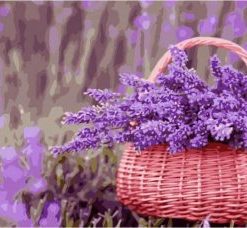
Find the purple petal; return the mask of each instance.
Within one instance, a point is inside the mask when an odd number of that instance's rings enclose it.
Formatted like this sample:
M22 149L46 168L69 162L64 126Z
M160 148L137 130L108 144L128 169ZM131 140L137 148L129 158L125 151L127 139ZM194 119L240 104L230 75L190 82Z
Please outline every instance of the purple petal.
M45 191L47 188L47 182L42 178L36 179L35 177L35 179L30 181L27 186L27 190L32 193L35 194Z
M137 17L134 21L135 26L140 29L142 30L146 30L149 29L150 26L152 22L152 17L145 12L143 14Z
M31 226L33 225L31 220L27 217L25 205L21 203L15 202L14 203L10 202L0 202L0 216L2 216L13 221L19 225L20 226Z
M176 33L178 41L179 40L187 39L192 37L194 35L194 31L189 27L187 26L181 26L177 29Z
M40 219L39 225L44 227L45 226L59 226L60 208L60 204L54 201L52 202L46 202L41 217L41 221Z
M12 162L17 160L18 157L16 151L14 147L3 147L1 148L0 149L0 157L6 165L7 164L8 164Z
M4 6L0 7L0 16L5 17L9 14L10 10L10 7L8 6Z
M40 128L36 127L27 127L25 128L24 129L24 137L25 139L29 139L37 141L40 140L40 134L41 132Z
M24 177L24 171L20 168L14 165L9 165L4 168L3 175L6 180L6 181L10 181L15 182L22 180Z
M3 23L0 23L0 32L2 32L3 31L5 26L4 25Z

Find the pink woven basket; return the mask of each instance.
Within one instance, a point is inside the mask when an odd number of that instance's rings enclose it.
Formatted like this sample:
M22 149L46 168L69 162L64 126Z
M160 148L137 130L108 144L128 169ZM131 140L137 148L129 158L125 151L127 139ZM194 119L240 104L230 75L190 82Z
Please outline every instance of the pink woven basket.
M171 155L166 152L166 145L155 146L148 150L143 151L141 154L136 153L131 145L127 145L120 162L117 174L117 195L119 200L133 210L140 214L168 218L181 218L196 221L200 221L208 217L210 222L219 223L228 223L233 220L236 224L242 224L247 223L247 151L236 151L221 143L212 143L207 146L199 150L190 150L175 155ZM212 45L228 49L239 55L247 65L247 52L235 43L223 39L206 37L199 37L186 40L176 45L183 49L192 47L196 45ZM149 78L150 81L154 81L155 77L164 70L171 59L170 53L168 51L156 65Z

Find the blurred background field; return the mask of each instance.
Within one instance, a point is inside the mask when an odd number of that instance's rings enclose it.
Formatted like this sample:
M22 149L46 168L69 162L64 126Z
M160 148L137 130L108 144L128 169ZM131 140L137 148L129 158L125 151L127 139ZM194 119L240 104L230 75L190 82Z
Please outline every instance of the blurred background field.
M50 146L61 144L71 139L79 126L63 126L59 123L65 111L76 111L92 102L82 94L89 88L109 88L115 91L124 91L123 87L119 86L118 74L125 72L147 77L158 60L170 45L191 37L200 36L208 36L221 37L235 42L247 49L247 1L208 1L190 2L162 1L158 2L148 1L114 2L110 1L98 2L89 1L77 2L1 2L0 4L0 226L16 224L20 226L128 226L174 226L201 225L200 221L196 224L183 221L166 220L142 217L130 211L118 202L115 195L115 176L117 164L121 156L122 149L118 146L113 152L106 148L86 153L65 155L55 158L47 151ZM190 65L196 68L203 79L209 83L213 83L207 70L209 56L216 52L224 63L230 63L239 70L247 72L246 68L237 56L215 48L202 47L189 50Z

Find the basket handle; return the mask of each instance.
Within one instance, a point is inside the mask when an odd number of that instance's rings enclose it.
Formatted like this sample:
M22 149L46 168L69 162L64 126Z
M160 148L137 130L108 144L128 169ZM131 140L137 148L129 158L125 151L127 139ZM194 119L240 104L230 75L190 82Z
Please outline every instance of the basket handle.
M179 48L183 50L187 48L190 48L199 45L212 45L217 47L221 47L231 51L237 54L244 62L247 66L247 51L243 48L235 43L221 38L209 37L194 37L196 38L187 39L175 45ZM154 82L156 77L160 74L160 73L165 71L167 66L171 60L171 56L170 51L167 51L156 64L148 79L149 81Z

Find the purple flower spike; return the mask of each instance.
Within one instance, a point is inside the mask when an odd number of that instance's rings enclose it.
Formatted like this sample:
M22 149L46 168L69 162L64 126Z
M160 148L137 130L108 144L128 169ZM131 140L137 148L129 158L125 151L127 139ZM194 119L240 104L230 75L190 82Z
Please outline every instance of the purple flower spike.
M214 77L218 78L222 77L222 70L220 64L221 64L219 59L216 55L210 58L212 59L210 59L211 65L211 71Z
M105 90L95 89L88 89L87 92L83 93L93 98L98 102L100 103L104 103L108 101L111 101L118 98L120 95L121 94L114 93L106 89Z
M212 75L215 77L216 84L211 87L201 80L194 69L189 69L187 66L188 58L185 51L181 50L175 46L169 48L172 58L172 62L168 67L167 75L160 74L154 83L148 81L135 75L127 74L120 74L120 80L121 84L132 89L133 93L121 96L107 90L88 90L87 94L95 99L100 104L97 106L86 107L77 113L68 113L65 118L65 123L70 124L86 123L76 135L72 141L62 146L52 148L55 154L65 152L79 152L105 145L112 147L114 143L124 143L129 142L133 144L137 150L142 150L154 145L161 144L168 144L170 153L175 153L183 150L187 148L200 148L207 145L211 141L218 141L226 143L237 148L247 148L247 76L230 66L222 66L217 56L213 56L210 60L210 67ZM208 19L211 24L216 24L216 19L212 17Z

